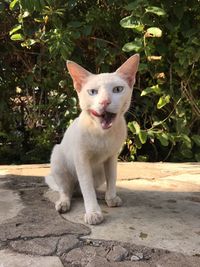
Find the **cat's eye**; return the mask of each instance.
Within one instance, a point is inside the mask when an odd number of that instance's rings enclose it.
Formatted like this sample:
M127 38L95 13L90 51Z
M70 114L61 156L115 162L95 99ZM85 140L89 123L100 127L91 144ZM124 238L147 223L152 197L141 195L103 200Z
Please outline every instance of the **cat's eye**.
M98 90L96 89L91 89L87 90L87 91L89 95L93 96L98 94Z
M123 91L124 89L124 87L122 86L117 86L113 88L113 93L119 93Z

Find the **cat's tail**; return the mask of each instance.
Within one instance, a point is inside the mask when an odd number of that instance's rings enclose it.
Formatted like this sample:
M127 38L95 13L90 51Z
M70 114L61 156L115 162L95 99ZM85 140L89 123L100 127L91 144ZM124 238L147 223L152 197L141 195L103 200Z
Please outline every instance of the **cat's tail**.
M59 191L59 188L55 181L53 176L51 175L49 175L45 177L45 181L48 186L53 190L55 191Z

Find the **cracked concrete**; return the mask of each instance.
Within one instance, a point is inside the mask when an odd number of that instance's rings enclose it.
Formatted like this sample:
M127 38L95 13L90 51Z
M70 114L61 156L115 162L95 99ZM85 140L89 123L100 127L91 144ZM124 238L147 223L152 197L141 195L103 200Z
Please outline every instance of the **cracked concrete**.
M200 189L200 185L194 184L190 185L186 183L183 188L180 182L175 181L168 177L168 181L162 179L158 181L152 180L118 181L118 192L123 201L123 207L112 209L108 208L104 201L100 201L101 207L106 221L97 227L91 226L92 232L90 238L98 239L115 240L127 242L135 242L139 245L152 246L154 243L157 248L166 249L176 252L186 253L190 255L200 254L200 194L196 191ZM76 222L82 222L84 211L83 200L80 198L74 201L70 212L62 215L66 219ZM51 199L53 193L49 192L46 195ZM192 177L188 176L189 183L192 183ZM190 192L183 192L187 189Z
M1 200L0 201L0 214L2 215L0 218L0 224L7 220L8 219L15 217L23 207L23 205L20 201L20 199L19 195L13 192L14 191L0 189Z
M1 185L2 187L4 183L1 179L0 181L0 216L0 224L7 220L8 219L15 217L19 212L19 211L23 209L24 206L23 205L18 194L15 192L1 188Z
M49 267L63 267L63 265L59 258L57 257L46 257L27 255L17 254L11 251L6 249L7 250L1 250L0 253L0 266L3 267L29 267L27 266L34 267L42 267L40 266Z
M199 193L200 185L199 181L200 165L196 164L143 164L119 164L118 173L118 191L124 202L124 207L111 209L106 207L104 201L100 202L106 221L101 225L89 227L83 224L83 202L81 198L74 198L72 205L72 211L62 216L55 211L53 202L57 196L49 192L41 175L48 173L49 165L13 166L0 166L0 216L0 267L50 266L54 267L83 266L91 267L104 265L105 267L120 266L145 266L166 267L170 266L193 267L200 266L200 197Z

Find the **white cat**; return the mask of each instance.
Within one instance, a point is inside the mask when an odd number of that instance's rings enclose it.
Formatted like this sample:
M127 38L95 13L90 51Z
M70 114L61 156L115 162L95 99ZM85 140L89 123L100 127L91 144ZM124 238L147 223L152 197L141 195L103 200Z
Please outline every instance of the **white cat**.
M118 153L126 137L127 132L124 114L128 109L131 101L132 89L135 82L135 78L139 63L139 55L135 54L128 59L116 72L112 73L92 74L74 62L70 61L67 62L67 67L73 80L74 87L77 91L81 109L82 111L80 115L70 126L66 131L64 136L62 142L54 147L51 157L51 174L46 177L46 183L54 190L59 192L60 198L56 203L55 207L57 211L63 212L69 211L71 199L75 186L79 183L81 191L83 196L86 213L84 218L86 223L91 224L100 224L103 220L103 216L97 201L96 193L95 189L106 181L107 186L105 197L106 202L109 207L121 206L122 201L116 194L116 174Z

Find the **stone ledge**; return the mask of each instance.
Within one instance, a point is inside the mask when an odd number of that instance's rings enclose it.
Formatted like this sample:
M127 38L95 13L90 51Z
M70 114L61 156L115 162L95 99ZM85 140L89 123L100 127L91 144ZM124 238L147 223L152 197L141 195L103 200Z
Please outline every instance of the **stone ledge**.
M120 180L143 179L156 179L165 177L170 176L179 175L188 173L193 174L200 174L200 163L165 163L159 162L155 163L133 162L118 162L118 174L117 179ZM25 165L0 165L0 175L4 175L9 174L13 175L32 176L44 176L48 175L50 168L50 164L29 164Z

